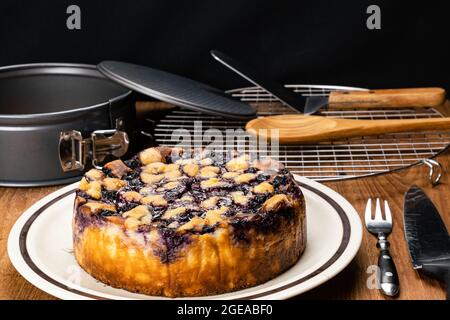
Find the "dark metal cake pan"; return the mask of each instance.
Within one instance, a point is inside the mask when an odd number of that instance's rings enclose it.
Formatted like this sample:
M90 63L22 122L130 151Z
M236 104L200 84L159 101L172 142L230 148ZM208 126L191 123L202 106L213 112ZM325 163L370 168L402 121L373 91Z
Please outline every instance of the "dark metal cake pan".
M0 186L38 186L68 183L77 179L85 168L110 155L119 156L127 152L129 140L127 134L134 130L135 110L130 91L105 77L93 65L51 63L53 64L33 64L10 66L0 68Z

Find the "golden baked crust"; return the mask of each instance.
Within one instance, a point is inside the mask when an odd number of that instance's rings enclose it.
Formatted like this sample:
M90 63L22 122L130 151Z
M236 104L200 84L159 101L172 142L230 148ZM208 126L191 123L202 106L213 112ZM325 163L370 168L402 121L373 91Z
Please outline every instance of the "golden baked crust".
M202 154L196 158L189 158L182 150L165 148L151 148L143 151L134 158L125 162L118 160L109 163L101 170L94 169L86 173L80 184L74 206L73 235L75 257L82 268L98 280L115 287L150 295L176 296L198 296L218 294L257 285L273 278L294 264L303 252L306 242L305 202L300 189L289 172L274 160L250 161L248 156L242 155L222 164Z

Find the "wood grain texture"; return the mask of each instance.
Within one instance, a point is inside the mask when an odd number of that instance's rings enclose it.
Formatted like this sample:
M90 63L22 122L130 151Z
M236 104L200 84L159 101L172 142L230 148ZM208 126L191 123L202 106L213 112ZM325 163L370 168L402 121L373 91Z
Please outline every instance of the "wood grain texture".
M442 105L445 101L446 95L445 90L441 88L408 88L404 89L383 89L363 91L336 91L331 93L329 97L329 107L342 109L363 107L364 108L398 108L421 107L434 107Z
M253 135L270 140L274 131L278 134L280 144L311 144L328 141L342 140L347 138L376 135L391 133L433 131L446 130L450 129L450 118L437 118L386 120L360 120L333 118L321 116L309 116L288 114L290 115L282 115L263 117L249 121L246 126L246 130Z
M338 275L321 286L295 298L296 299L421 299L445 299L445 289L443 285L413 270L403 232L403 200L404 194L412 184L416 184L422 188L434 202L450 231L450 213L448 209L448 203L450 196L450 176L447 171L450 166L450 150L435 158L441 163L444 170L441 184L433 188L428 181L428 168L424 166L418 166L392 173L366 178L324 183L345 197L355 208L362 218L368 197L379 197L388 200L392 211L394 224L393 231L389 238L391 245L391 253L395 261L399 274L401 290L400 295L395 298L388 298L382 295L378 290L368 289L367 284L368 278L371 274L367 273L368 268L377 264L378 252L376 245L376 238L364 230L361 248L352 263ZM0 188L0 213L2 217L0 221L0 299L56 299L27 282L12 266L7 255L7 237L12 226L21 213L42 197L56 190L61 187L45 187L41 188ZM447 106L439 111L445 113L449 106L447 101Z
M0 220L0 299L55 299L55 298L33 286L20 275L11 264L7 254L7 240L9 232L17 218L29 207L39 199L52 192L60 188L58 187L46 187L42 188L0 188L0 213L2 218Z
M403 195L414 182L424 189L433 201L450 229L450 215L448 209L448 201L450 194L450 175L445 171L440 185L432 188L428 181L428 169L424 166L418 166L412 168L393 173L367 178L336 182L324 183L341 194L351 203L362 217L366 202L369 197L380 197L389 201L393 215L394 226L393 231L389 239L391 243L391 252L398 268L401 286L401 293L396 299L445 299L445 288L436 281L421 275L412 268L403 232ZM31 285L17 273L7 257L6 247L8 234L13 224L23 211L45 195L55 191L58 187L20 189L16 188L0 188L0 211L2 215L0 222L0 299L52 299L52 297ZM299 299L393 299L385 297L376 290L368 289L366 285L369 275L366 270L372 265L377 265L378 251L375 238L364 231L362 246L353 262L340 274L323 285L296 298ZM450 151L437 158L445 170L450 167Z
M338 182L325 183L344 196L357 210L363 222L365 205L369 197L378 197L388 200L393 214L393 231L389 238L391 245L391 253L396 264L400 281L400 295L395 298L386 297L376 290L369 290L366 285L369 275L366 270L369 266L377 264L378 252L376 245L376 238L364 230L362 244L358 254L351 265L335 278L328 283L305 294L300 298L348 299L445 299L445 287L438 282L420 274L412 268L408 250L403 231L403 207L404 195L412 184L416 184L424 190L432 200L438 209L449 230L450 230L450 215L448 209L448 201L450 194L450 177L447 169L450 165L450 151L436 158L444 169L442 183L433 188L428 180L428 168L422 165L392 173L367 178Z

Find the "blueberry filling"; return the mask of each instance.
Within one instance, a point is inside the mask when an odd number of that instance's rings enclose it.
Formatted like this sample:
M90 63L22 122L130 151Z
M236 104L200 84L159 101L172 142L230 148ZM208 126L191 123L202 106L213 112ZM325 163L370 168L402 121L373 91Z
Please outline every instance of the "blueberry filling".
M128 167L134 170L139 168L141 164L138 158L136 157L134 157L130 159L123 162L128 166Z
M76 195L83 198L87 200L92 199L91 196L88 195L85 191L78 189L77 188Z
M111 216L118 216L143 204L139 201L128 201L122 197L121 193L125 191L135 191L139 193L144 186L150 188L148 194L162 195L167 204L155 206L151 205L147 206L151 214L151 222L139 226L137 231L145 234L156 228L160 233L163 246L155 251L161 258L162 262L169 263L175 259L180 248L192 240L192 235L199 235L213 232L219 228L219 224L202 226L201 230L193 229L181 231L176 228L192 220L196 216L205 217L206 209L202 208L202 202L213 197L219 197L212 209L228 207L222 217L228 217L228 222L232 229L232 238L241 243L249 243L251 240L250 233L251 228L262 233L268 233L278 230L281 224L294 217L294 210L278 210L276 214L264 212L261 207L274 193L254 193L253 188L260 183L268 182L273 186L275 193L286 194L296 199L301 196L299 188L293 180L292 175L285 169L261 172L257 167L250 167L243 172L257 175L250 182L238 184L234 180L234 176L226 180L219 177L220 184L204 189L201 183L207 179L188 177L184 176L173 189L161 189L168 181L164 179L159 183L150 187L142 182L140 178L142 164L137 156L123 162L132 170L121 178L127 183L119 192L102 189L101 194L101 201L116 206L117 212L104 210L95 218L78 215L82 225ZM174 205L187 208L186 213L167 219L161 219L167 210ZM247 197L247 201L235 203L230 193L240 191ZM166 163L172 163L171 154L161 154ZM79 189L76 194L86 199L93 199L88 195ZM224 163L216 164L222 173L227 171ZM107 176L111 176L111 170L103 168L103 173ZM191 200L179 200L188 195Z
M291 208L287 208L275 214L268 213L264 213L259 215L251 215L247 217L241 218L232 218L230 222L233 231L232 234L234 241L242 243L247 244L251 242L249 237L251 228L255 230L259 233L266 234L274 233L279 231L283 222L287 222L291 221L295 214L294 210Z
M167 208L161 207L149 207L150 211L152 215L152 220L154 221L159 220L161 216L165 213L165 209Z
M217 224L210 226L204 226L201 231L195 232L201 235L203 234L210 233L214 232L216 230L217 226Z
M220 206L225 206L229 207L233 204L231 199L227 197L224 197L219 199L218 204Z
M174 220L179 222L181 223L185 223L191 220L193 216L189 213L187 214L181 215L176 217Z
M144 187L145 185L139 178L134 178L126 179L128 182L128 184L126 188L128 190L134 191L138 191Z
M270 180L270 175L269 175L262 173L263 174L259 174L256 179L257 182L260 183L261 183L268 180L269 178Z
M117 208L119 213L123 213L129 211L133 209L139 205L139 203L132 202L118 201L117 204Z
M164 194L165 198L169 201L173 201L179 198L181 194L182 194L186 191L187 187L188 186L182 185L179 186L169 191Z
M120 215L118 213L113 211L107 210L102 210L100 214L101 217L105 217L114 216Z
M105 175L105 176L110 177L111 177L111 169L108 169L104 167L103 166L102 171Z
M246 172L247 173L254 173L258 172L258 169L254 167L251 167L247 169Z
M111 204L115 204L117 200L117 191L110 191L103 189L102 192L102 201Z
M76 224L78 228L77 233L74 233L74 237L75 237L83 232L85 228L91 225L96 224L100 224L104 223L104 219L100 219L103 217L107 217L102 215L103 211L98 215L87 215L82 213L79 207L75 212L75 216ZM111 215L115 214L113 211Z
M264 193L266 194L256 194L255 196L251 202L250 207L252 210L256 210L261 207L264 202L268 199L270 195L269 193Z
M287 176L278 175L273 179L272 184L273 185L275 189L279 189L280 187L285 185L287 181Z
M184 245L188 244L192 240L188 234L180 234L170 229L161 229L160 232L161 238L165 247L165 251L159 249L155 254L159 255L163 263L169 263L175 260L179 251Z
M253 188L249 185L244 184L242 185L237 185L235 189L237 191L242 191L246 196L251 190Z

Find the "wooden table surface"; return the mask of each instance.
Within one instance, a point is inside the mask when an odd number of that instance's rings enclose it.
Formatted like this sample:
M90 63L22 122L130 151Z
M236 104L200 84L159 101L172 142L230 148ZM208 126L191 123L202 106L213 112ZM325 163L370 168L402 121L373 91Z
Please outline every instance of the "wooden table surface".
M448 228L450 229L450 215L448 207L448 202L450 198L450 175L446 172L450 165L450 150L435 158L441 163L444 172L440 184L433 188L428 179L428 167L422 165L387 174L366 178L335 182L329 182L325 184L343 195L355 208L362 218L367 198L372 197L380 197L389 201L393 215L394 227L389 239L391 243L391 253L396 263L399 274L401 286L401 293L394 299L445 299L445 287L438 282L421 275L412 268L403 232L403 196L412 184L416 184L425 190L440 212ZM61 187L44 187L42 188L0 188L0 211L1 215L0 224L0 299L54 299L53 297L38 289L22 278L12 265L7 254L7 237L12 226L21 213L39 199ZM377 264L378 254L375 238L364 231L361 248L352 263L337 276L321 286L297 297L299 299L391 299L385 297L376 290L367 288L367 282L372 273L367 273L369 267Z

